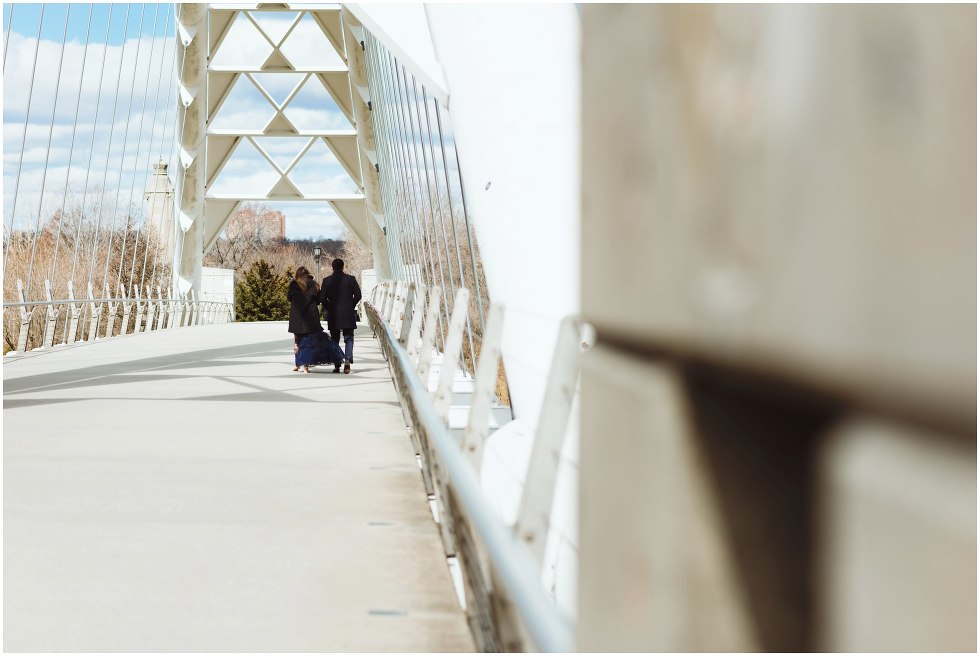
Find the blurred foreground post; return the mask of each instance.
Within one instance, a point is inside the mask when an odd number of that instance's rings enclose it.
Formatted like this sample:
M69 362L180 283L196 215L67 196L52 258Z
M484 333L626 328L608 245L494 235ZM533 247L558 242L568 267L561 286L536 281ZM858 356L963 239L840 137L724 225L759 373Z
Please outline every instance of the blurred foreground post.
M583 316L597 328L598 344L586 357L582 382L581 523L578 648L583 651L976 651L976 7L971 5L778 6L586 5L583 9Z

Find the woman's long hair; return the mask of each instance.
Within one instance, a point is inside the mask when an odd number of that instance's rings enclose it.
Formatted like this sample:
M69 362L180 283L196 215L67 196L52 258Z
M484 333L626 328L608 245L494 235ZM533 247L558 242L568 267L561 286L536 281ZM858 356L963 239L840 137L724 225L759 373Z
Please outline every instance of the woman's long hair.
M296 270L295 279L300 288L303 293L306 293L308 288L309 283L312 279L312 277L308 270L305 267L301 266Z

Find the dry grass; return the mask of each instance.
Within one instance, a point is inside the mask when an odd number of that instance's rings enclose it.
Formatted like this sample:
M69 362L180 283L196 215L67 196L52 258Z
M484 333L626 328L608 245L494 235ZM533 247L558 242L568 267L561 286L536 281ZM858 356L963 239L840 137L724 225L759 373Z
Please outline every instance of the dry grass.
M468 337L464 339L462 354L463 365L471 374L475 374L475 365L479 360L482 347L484 325L483 320L489 310L490 301L485 274L476 241L459 211L451 220L446 199L443 199L442 217L437 211L434 222L428 213L422 219L427 222L429 245L412 237L403 238L402 257L407 266L417 265L424 273L422 277L445 289L442 308L443 320L437 338L441 348L448 335L448 317L452 315L455 299L452 290L461 286L471 291L468 309L468 327L472 340L472 348ZM496 393L502 403L510 405L510 398L503 361L499 363ZM473 257L470 257L470 242L473 247ZM419 227L419 233L425 233L425 228ZM427 306L431 299L426 298Z
M52 300L68 299L69 282L73 280L74 298L88 298L88 281L92 282L94 296L102 299L106 285L111 297L119 297L119 283L124 284L130 296L133 285L138 286L144 297L148 286L155 291L159 284L165 296L171 279L170 256L160 252L160 242L154 230L140 230L133 215L118 218L118 229L96 231L94 222L77 208L63 215L57 213L42 227L36 238L34 233L17 231L12 235L4 279L4 302L19 302L17 283L22 281L27 301L47 301L45 282L50 281ZM5 308L3 318L4 353L16 347L20 326L20 312L18 308ZM36 306L31 318L27 349L41 345L44 326L45 308ZM60 306L58 312L54 344L63 342L67 333L67 306ZM77 339L87 334L90 317L89 307L85 306ZM109 335L120 335L122 310L118 307ZM104 317L98 336L106 336L108 323ZM130 318L130 332L135 324L135 311Z

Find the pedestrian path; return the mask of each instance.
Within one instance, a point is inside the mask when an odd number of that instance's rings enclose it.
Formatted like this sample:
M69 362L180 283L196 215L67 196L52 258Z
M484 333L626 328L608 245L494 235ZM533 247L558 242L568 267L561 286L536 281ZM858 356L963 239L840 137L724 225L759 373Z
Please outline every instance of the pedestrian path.
M283 321L182 328L3 358L4 531L4 651L186 652L472 651L472 641L459 605L388 370L368 328L357 330L353 373L346 376L318 366L309 374L291 372L292 340Z

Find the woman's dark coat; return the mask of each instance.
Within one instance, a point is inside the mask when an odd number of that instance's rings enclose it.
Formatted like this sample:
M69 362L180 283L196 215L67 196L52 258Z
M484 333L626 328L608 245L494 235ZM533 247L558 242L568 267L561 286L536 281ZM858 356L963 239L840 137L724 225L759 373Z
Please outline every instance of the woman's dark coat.
M319 297L328 321L328 327L331 332L339 330L352 330L356 329L355 308L356 304L361 301L361 291L355 277L341 272L332 275L323 279Z
M304 334L323 331L319 321L317 307L317 296L315 285L312 280L305 293L299 286L296 280L292 280L287 291L287 297L290 303L290 307L288 331L295 334Z

